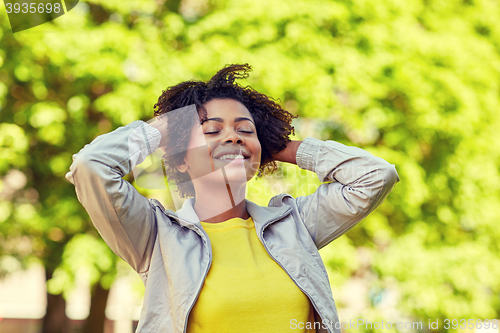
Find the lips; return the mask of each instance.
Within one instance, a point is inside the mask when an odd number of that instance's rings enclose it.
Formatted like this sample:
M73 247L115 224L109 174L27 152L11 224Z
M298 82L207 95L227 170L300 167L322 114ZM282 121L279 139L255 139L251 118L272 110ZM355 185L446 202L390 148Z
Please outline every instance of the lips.
M214 159L218 160L227 161L231 161L240 159L243 160L247 160L250 156L247 152L242 149L234 149L232 150L225 150L217 152L217 153L214 157ZM239 157L237 156L242 156L243 158Z

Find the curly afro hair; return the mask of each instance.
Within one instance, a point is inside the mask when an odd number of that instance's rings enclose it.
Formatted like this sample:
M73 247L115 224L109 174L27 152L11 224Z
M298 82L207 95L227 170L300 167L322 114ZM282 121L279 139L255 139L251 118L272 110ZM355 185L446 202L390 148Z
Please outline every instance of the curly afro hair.
M258 179L263 175L271 174L277 170L277 165L271 155L284 149L290 140L289 136L294 133L294 128L291 124L293 118L297 117L285 110L271 98L258 92L249 86L243 87L234 82L238 79L246 78L252 66L246 64L235 64L226 66L215 74L208 82L196 81L186 81L165 89L154 106L154 115L157 116L194 104L197 110L199 121L207 119L207 111L203 105L214 99L232 99L240 102L248 109L255 122L258 137L262 149L260 165L257 176ZM189 174L180 172L176 167L183 164L192 127L198 119L192 119L187 112L178 114L168 121L167 128L168 137L164 156L165 171L170 183L176 184L180 197L193 197L195 193Z

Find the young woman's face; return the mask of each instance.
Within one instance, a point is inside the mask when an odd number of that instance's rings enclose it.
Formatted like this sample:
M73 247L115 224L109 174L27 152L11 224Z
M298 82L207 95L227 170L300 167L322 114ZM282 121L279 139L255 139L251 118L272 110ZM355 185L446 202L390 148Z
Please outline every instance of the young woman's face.
M255 175L260 165L261 155L261 146L257 136L254 120L247 108L241 103L232 99L214 99L204 105L207 111L207 119L200 126L196 125L192 130L184 165L178 169L189 173L191 180L205 176L217 170L222 169L227 182L239 183L248 181Z

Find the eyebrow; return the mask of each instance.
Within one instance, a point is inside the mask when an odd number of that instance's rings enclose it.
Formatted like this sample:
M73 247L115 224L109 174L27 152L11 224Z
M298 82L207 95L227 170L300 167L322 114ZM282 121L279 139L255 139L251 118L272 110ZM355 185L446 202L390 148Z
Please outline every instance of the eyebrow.
M217 118L217 117L215 118L209 118L202 121L201 122L200 124L202 124L208 121L214 121L222 123L225 121L221 118ZM250 119L246 117L238 117L234 119L234 122L249 121L253 123L255 127L255 123Z

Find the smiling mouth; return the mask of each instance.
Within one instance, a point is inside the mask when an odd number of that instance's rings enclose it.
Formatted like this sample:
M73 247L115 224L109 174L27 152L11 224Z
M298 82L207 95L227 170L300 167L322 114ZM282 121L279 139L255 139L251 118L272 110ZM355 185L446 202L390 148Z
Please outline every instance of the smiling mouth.
M245 161L249 159L249 157L245 157L242 155L230 154L226 154L214 159L216 160L225 161L232 162L230 161L240 160Z

